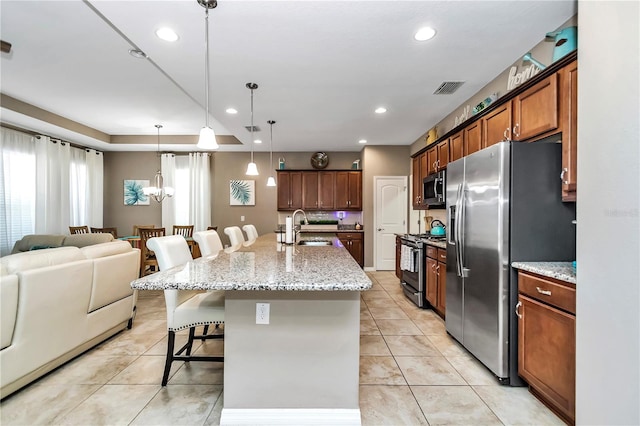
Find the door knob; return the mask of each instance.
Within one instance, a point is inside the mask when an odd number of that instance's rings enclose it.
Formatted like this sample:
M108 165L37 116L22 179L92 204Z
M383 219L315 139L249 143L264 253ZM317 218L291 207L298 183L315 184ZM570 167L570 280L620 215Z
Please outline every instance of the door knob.
M382 231L385 229L383 228L378 228L377 231Z

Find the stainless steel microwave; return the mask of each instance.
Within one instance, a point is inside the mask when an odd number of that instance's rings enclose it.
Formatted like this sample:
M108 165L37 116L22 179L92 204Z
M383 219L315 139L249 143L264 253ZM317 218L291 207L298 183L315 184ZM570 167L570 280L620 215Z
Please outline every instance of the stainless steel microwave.
M446 178L446 170L443 170L428 176L423 179L423 205L431 207L440 207L444 208L445 204Z

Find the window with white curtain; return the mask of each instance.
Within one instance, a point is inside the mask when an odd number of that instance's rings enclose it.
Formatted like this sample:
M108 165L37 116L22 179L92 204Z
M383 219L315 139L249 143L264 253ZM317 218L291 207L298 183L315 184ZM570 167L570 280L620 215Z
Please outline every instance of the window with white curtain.
M0 255L6 255L10 253L14 243L25 235L34 233L35 229L36 181L36 167L35 142L33 137L20 132L0 127Z
M103 227L103 154L94 150L71 147L69 143L53 140L46 136L34 137L25 133L1 127L0 139L0 255L9 254L15 242L25 235L37 233L67 234L70 226L84 225L98 227Z
M211 194L209 153L190 153L186 155L162 154L161 162L165 185L173 187L175 192L173 198L167 198L163 201L162 212L162 225L168 231L172 230L173 225L194 225L194 231L206 230L211 223Z
M174 194L174 210L175 224L180 225L191 225L189 212L190 200L190 182L189 159L188 155L178 155L175 157Z

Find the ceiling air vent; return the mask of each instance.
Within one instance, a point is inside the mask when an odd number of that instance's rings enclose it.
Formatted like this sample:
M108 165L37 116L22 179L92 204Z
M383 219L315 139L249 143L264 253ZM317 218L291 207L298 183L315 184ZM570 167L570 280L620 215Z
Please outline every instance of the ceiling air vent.
M253 128L250 126L245 126L245 129L249 132L251 132L253 130L253 132L258 132L262 130L257 126L254 125Z
M465 82L461 81L456 81L452 82L443 82L437 89L434 93L434 94L439 95L445 95L452 94Z

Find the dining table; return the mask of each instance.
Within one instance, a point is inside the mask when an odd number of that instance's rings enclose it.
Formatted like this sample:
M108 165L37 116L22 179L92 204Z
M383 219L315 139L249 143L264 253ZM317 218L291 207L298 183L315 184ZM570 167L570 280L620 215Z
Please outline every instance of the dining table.
M137 279L130 284L135 290L221 290L225 292L224 355L224 398L220 424L361 424L359 400L360 293L371 288L372 282L335 234L300 234L300 241L290 246L277 242L275 234L266 234L253 241L221 250L217 255L201 257L185 264Z

